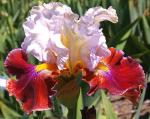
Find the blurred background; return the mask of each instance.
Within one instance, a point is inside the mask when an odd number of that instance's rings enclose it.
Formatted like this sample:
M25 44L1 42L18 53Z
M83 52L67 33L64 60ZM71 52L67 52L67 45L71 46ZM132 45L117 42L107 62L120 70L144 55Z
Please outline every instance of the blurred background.
M109 6L113 6L116 10L119 18L119 21L116 25L106 21L102 22L101 26L106 37L108 46L110 47L112 46L122 50L127 54L138 60L144 68L146 75L148 86L147 84L147 89L144 89L142 95L140 103L137 107L133 106L130 102L122 98L109 96L109 101L104 92L102 95L101 101L99 101L99 98L95 98L94 102L88 104L88 106L95 105L98 114L97 119L133 119L131 118L140 119L150 119L150 0L52 0L55 1L59 1L66 4L70 6L74 12L80 14L78 15L83 15L88 8L98 6L102 6L107 9ZM26 19L29 14L29 10L34 6L39 4L51 2L51 0L0 0L0 76L8 78L5 72L3 64L8 52L15 48L20 47L22 42L24 38L24 34L22 24ZM46 111L33 113L32 115L28 116L21 110L19 105L16 101L14 97L10 97L5 89L0 88L0 119L58 119L65 118L67 113L67 109L60 105L58 101L54 99L54 103L55 105L53 110ZM81 100L79 98L78 103L79 110L77 114L77 119L81 119L80 109L83 108L80 106ZM34 63L38 62L34 59L31 60Z

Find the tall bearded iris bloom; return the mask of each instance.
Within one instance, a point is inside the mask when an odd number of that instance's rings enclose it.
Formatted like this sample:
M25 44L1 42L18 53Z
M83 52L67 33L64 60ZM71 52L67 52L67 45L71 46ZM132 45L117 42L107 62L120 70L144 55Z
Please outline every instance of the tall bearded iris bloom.
M27 19L23 26L25 33L25 38L21 46L22 48L11 51L5 61L5 66L9 73L16 76L16 80L8 79L7 86L8 92L16 97L18 101L21 101L24 110L28 113L38 110L43 110L53 107L49 97L55 95L65 104L64 97L68 97L67 99L72 101L72 96L78 96L79 86L76 81L77 73L80 70L83 74L83 81L85 81L89 84L90 88L88 95L93 95L99 89L107 89L111 94L120 95L124 95L133 102L137 102L140 96L140 89L144 88L145 84L145 77L144 72L140 64L130 57L123 57L123 51L117 50L113 48L108 48L106 44L106 40L100 27L100 22L107 20L113 23L118 22L118 18L115 10L111 6L107 9L100 7L91 8L84 14L86 15L80 17L72 12L71 8L63 4L55 2L52 3L40 5L32 8L30 15ZM31 64L27 63L27 57L28 53L32 55L40 61L44 63L36 66ZM70 93L68 91L72 89L74 91Z

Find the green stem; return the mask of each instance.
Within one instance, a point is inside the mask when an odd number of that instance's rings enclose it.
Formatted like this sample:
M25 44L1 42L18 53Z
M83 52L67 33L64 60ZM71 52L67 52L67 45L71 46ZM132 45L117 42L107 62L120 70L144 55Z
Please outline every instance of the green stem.
M72 108L68 109L68 116L67 114L68 119L76 119L77 109L76 107L78 106L76 105Z

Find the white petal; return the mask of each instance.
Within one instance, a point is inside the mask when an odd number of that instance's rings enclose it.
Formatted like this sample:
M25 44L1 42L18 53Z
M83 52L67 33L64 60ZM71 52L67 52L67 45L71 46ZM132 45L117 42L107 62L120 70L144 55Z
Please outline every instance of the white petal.
M30 13L31 14L27 19L23 26L25 33L26 37L22 43L22 47L26 52L31 54L41 61L52 63L56 63L59 69L63 69L65 63L68 61L68 64L73 68L78 62L82 62L85 66L91 70L93 70L101 59L101 58L109 56L110 52L106 44L106 40L100 28L100 21L108 20L114 23L118 22L118 18L115 11L111 6L107 9L100 7L91 8L79 19L77 15L72 12L70 7L67 6L60 3L53 2L48 4L44 4L40 6L33 7Z
M85 15L80 18L77 25L75 27L75 33L78 34L78 39L82 40L79 42L83 42L85 43L81 46L80 47L80 54L81 58L86 65L90 70L93 70L96 66L100 60L101 58L106 57L110 55L110 52L106 44L106 40L104 35L103 34L102 29L99 29L100 25L99 21L100 22L106 20L108 20L114 23L116 23L118 20L118 18L115 10L111 7L110 7L107 9L105 9L101 7L97 7L93 8L90 8L85 14Z
M96 22L100 22L106 20L110 21L114 23L117 23L118 22L118 18L116 12L117 11L110 6L108 9L105 9L101 7L90 8L85 14L85 16L88 16L93 17Z
M63 69L64 64L65 64L68 59L68 49L62 44L61 39L61 35L59 34L52 34L51 37L51 41L48 45L48 49L52 49L57 58L57 64L59 69Z
M24 32L25 30L26 39L25 37L23 44L22 42L22 47L26 52L31 54L37 58L38 60L51 63L57 63L57 64L59 68L63 68L63 66L67 60L68 58L68 50L63 44L61 41L61 35L64 25L71 26L75 23L75 19L78 19L78 16L72 12L70 7L67 6L60 3L53 2L51 3L33 7L31 11L30 12L31 15L27 18L27 21L23 24Z

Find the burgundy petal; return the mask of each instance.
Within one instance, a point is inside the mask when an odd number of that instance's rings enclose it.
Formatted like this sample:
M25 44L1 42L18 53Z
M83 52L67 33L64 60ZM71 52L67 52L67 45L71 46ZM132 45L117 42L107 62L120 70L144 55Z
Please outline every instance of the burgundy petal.
M18 101L21 101L22 105L24 111L29 114L30 113L33 111L40 111L48 109L51 107L52 107L52 103L50 99L50 96L54 95L55 91L52 90L53 86L55 85L55 81L51 79L47 72L45 73L43 72L38 74L34 77L28 77L28 75L24 75L21 79L17 80L8 80L7 85L7 90L9 91L10 95L14 95ZM29 81L29 82L26 81L30 80ZM28 80L26 79L29 78Z
M30 69L28 68L32 66L32 65L27 63L27 56L23 50L18 48L19 49L15 49L10 52L7 57L5 61L4 65L8 72L9 73L13 75L16 75L18 77L29 70L26 69Z
M20 49L16 49L16 50L10 52L5 62L6 69L12 74L17 76L18 77L17 80L15 80L9 79L7 83L7 89L10 95L11 95L15 96L18 101L21 102L23 110L27 113L29 114L30 113L33 111L40 111L48 109L51 107L52 107L52 103L50 99L50 96L54 95L56 93L52 89L56 82L51 76L51 72L46 70L38 72L36 72L35 68L36 67L32 65L27 63L27 57L25 53ZM16 58L15 59L15 54L18 57Z
M106 58L102 61L105 63L109 70L108 71L104 71L99 69L98 74L92 80L88 81L88 82L90 86L90 91L87 93L90 95L94 94L98 89L106 89L112 94L119 95L123 95L125 96L133 102L138 100L137 98L141 97L140 96L140 89L142 89L145 85L145 75L143 70L139 63L130 57L126 57L122 56L124 55L123 51L114 49L115 48L110 48L111 54L112 55L107 58Z

